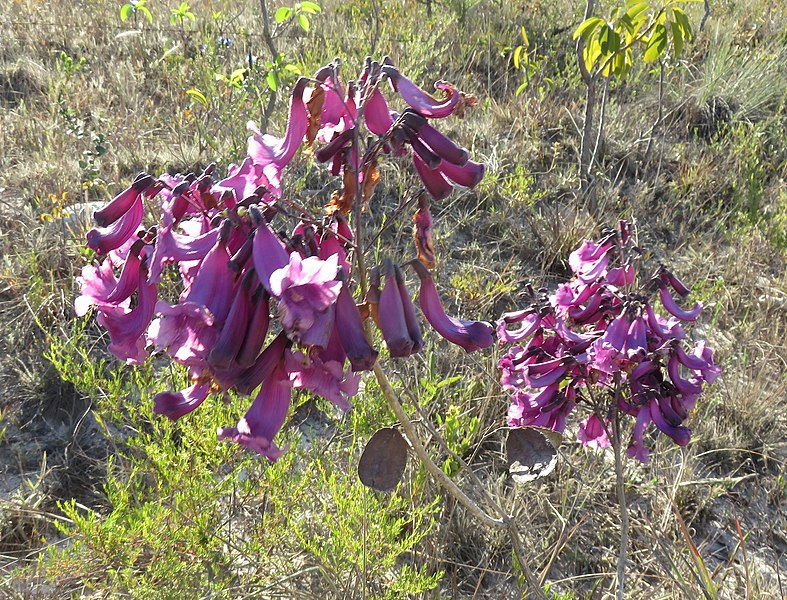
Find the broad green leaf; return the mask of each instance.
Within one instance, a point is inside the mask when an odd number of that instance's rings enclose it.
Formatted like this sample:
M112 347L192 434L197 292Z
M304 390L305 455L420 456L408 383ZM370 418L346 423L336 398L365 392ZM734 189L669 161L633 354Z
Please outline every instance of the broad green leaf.
M522 45L525 49L530 47L529 46L529 40L524 26L522 26L521 29L520 34L521 32Z
M148 20L151 24L153 22L153 18L152 14L149 9L144 6L140 5L138 9Z
M130 18L134 11L134 7L130 4L126 4L121 7L120 14L120 19L124 22Z
M630 5L630 6L626 11L625 16L629 18L633 24L639 19L645 20L644 12L651 8L649 3L645 1L635 2Z
M573 39L576 39L581 36L587 41L597 27L605 22L604 20L598 17L591 17L580 24L573 34Z
M601 30L599 37L599 41L602 54L606 56L613 54L619 50L620 46L620 37L618 33L608 25L605 25Z
M687 14L681 9L673 6L673 13L675 20L681 27L684 40L691 42L694 38L692 27Z
M653 33L647 43L646 49L643 58L646 63L652 62L658 59L663 53L666 46L668 37L666 27L661 24L655 26Z
M681 26L676 22L672 21L670 24L673 40L674 49L674 53L675 57L680 56L683 48L683 35Z
M518 87L515 93L516 96L518 96L526 89L528 85L527 81L525 81Z
M308 17L305 14L301 13L302 14L298 14L298 22L301 28L307 33L309 32L310 24Z
M266 76L266 80L271 90L276 91L278 90L278 81L275 72L269 71Z
M601 50L599 42L597 38L593 38L588 43L583 51L583 55L586 67L588 71L591 71L601 55Z
M208 102L204 94L196 88L193 88L186 91L186 93L189 97L198 102L204 106L207 106Z
M276 12L274 18L277 23L281 23L287 20L290 16L292 12L292 9L287 7L280 7Z
M303 12L310 14L316 14L321 12L321 8L318 3L308 1L300 2L300 7Z

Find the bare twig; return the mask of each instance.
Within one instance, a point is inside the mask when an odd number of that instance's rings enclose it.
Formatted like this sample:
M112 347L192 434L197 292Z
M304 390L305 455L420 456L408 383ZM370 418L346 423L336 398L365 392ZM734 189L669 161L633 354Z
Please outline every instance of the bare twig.
M451 496L464 506L467 511L488 527L507 530L518 562L523 574L534 597L540 600L548 600L529 566L527 559L527 553L516 523L502 508L490 498L492 506L499 515L499 518L492 517L462 491L431 458L418 437L412 422L404 410L386 375L379 363L374 364L374 373L383 395L399 421L416 455L424 467Z
M584 57L585 41L583 37L579 36L576 46L576 55L582 80L586 87L586 98L584 120L581 138L580 157L580 189L584 194L589 191L591 184L590 165L593 124L596 100L596 76L590 73L585 63ZM594 7L594 0L587 0L584 19L586 20L592 16ZM593 210L594 205L590 205Z
M711 12L709 0L704 0L704 13L700 25L700 31L703 31L706 22Z
M279 54L273 38L271 34L270 25L270 21L266 4L266 0L260 0L260 5L263 24L263 31L262 33L263 39L269 50L271 55L271 60L274 64ZM271 95L263 113L261 121L261 131L266 132L270 117L275 107L277 96L277 92L271 89Z
M621 441L620 412L615 410L614 425L614 435L612 441L615 457L615 461L616 483L621 522L620 545L619 549L617 571L617 589L616 596L617 600L623 600L624 596L627 555L629 536L629 518L625 494L623 465L621 453Z

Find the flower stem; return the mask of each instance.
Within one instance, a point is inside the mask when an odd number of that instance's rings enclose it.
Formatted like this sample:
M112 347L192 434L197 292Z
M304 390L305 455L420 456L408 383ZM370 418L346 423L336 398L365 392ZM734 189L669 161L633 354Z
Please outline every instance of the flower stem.
M496 518L491 516L461 490L454 482L430 457L418 437L412 422L404 410L385 373L378 361L374 366L374 373L381 390L389 405L399 420L407 438L421 463L443 488L480 521L489 527L507 530L521 570L534 597L540 600L549 600L530 569L527 559L525 547L516 523L493 499L489 498L495 510L500 516Z
M617 494L620 513L621 524L620 543L618 556L616 594L616 600L623 600L624 596L626 566L629 536L629 518L625 494L622 455L621 457L620 413L615 410L614 425L614 435L612 441L614 450Z

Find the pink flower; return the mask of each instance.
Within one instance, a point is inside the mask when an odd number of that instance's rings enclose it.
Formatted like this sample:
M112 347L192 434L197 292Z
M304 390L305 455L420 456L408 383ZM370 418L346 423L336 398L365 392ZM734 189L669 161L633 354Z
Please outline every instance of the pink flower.
M461 95L452 84L442 81L435 82L435 89L444 92L445 98L440 100L435 98L415 85L411 80L404 76L392 65L383 65L382 70L390 79L392 86L401 96L408 105L421 115L430 118L441 118L449 116L455 109L460 101Z
M250 122L248 126L253 133L248 139L248 155L254 165L263 169L261 175L255 175L257 179L255 187L263 186L277 196L281 196L281 174L284 168L291 160L301 145L308 126L308 113L302 97L309 79L303 78L298 79L292 91L286 136L282 139L261 133L254 123Z
M338 260L335 255L324 261L316 257L303 258L296 252L292 252L287 265L271 273L270 280L271 294L279 300L279 314L282 326L294 340L298 340L317 320L319 315L335 303L342 284L336 278L338 267Z
M154 398L154 413L163 415L174 421L196 409L207 397L211 387L211 382L209 380L202 383L197 383L178 392L164 392L157 394Z
M137 305L131 310L121 307L106 306L99 309L98 321L109 333L111 342L108 349L113 355L131 365L141 364L147 358L145 332L153 317L157 298L157 286L146 282L147 270L143 264L140 268L140 285L138 291Z
M607 448L611 447L611 442L608 437L603 423L597 415L593 414L583 420L580 424L577 438L582 444L591 448Z
M419 303L424 316L433 328L443 337L449 341L462 347L467 353L480 349L487 348L494 344L494 329L491 324L483 321L460 320L446 315L439 297L433 278L426 267L417 259L409 263L414 269L420 280Z
M289 376L282 360L272 371L263 383L251 406L235 427L218 428L217 435L220 440L229 440L240 444L264 456L270 461L274 461L281 456L282 452L272 440L284 424L290 405L292 387Z
M612 246L608 243L597 244L596 242L586 239L580 247L569 255L569 264L572 270L579 279L586 283L592 282L604 275L609 262L608 252Z

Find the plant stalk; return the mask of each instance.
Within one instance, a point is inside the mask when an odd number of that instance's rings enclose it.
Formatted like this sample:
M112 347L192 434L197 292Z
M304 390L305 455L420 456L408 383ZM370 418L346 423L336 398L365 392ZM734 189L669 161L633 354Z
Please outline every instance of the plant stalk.
M621 440L620 413L615 410L613 444L615 460L616 484L621 523L620 543L618 556L616 592L616 600L623 600L624 596L626 565L628 549L629 535L629 518L625 494L623 464L621 452Z
M515 521L509 516L496 503L492 502L493 507L500 516L496 518L491 516L461 490L431 458L419 440L413 424L404 410L385 373L379 363L374 364L374 374L383 394L400 423L417 457L427 470L448 493L464 506L466 510L480 521L489 527L507 530L518 562L523 574L534 597L540 600L549 600L543 591L528 565L526 551Z

